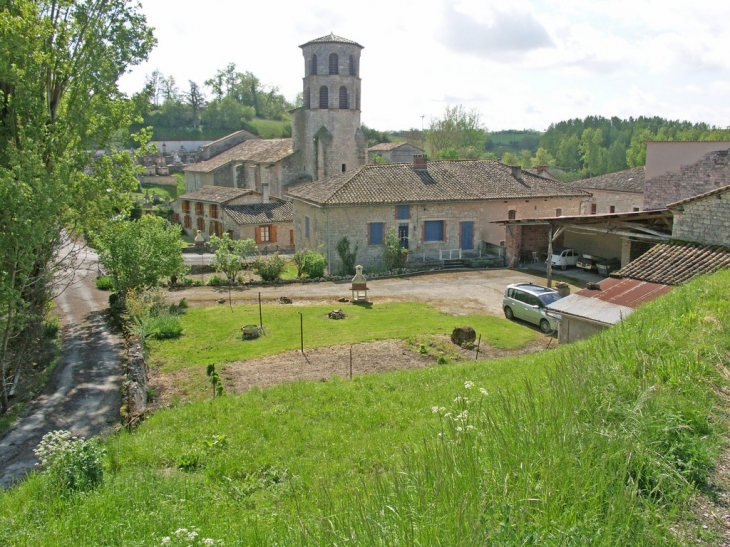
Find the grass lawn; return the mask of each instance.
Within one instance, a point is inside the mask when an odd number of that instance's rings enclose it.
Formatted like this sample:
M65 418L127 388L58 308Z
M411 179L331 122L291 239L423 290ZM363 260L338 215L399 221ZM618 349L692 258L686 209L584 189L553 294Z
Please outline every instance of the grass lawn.
M483 342L502 349L512 349L520 347L535 339L536 331L501 318L487 315L453 316L442 313L428 305L416 303L387 303L371 306L346 305L343 309L348 316L345 320L333 321L326 315L337 306L327 305L301 307L278 305L263 305L263 322L266 335L252 341L241 341L240 327L246 324L259 324L259 307L250 305L229 307L217 306L192 308L182 318L184 332L180 339L150 342L152 360L165 371L211 364L220 364L274 354L300 347L300 312L303 324L305 348L388 339L406 339L427 334L449 334L457 326L470 325L481 335Z
M177 188L174 186L166 185L142 184L142 195L147 194L151 196L156 193L162 201L165 197L169 197L173 201L177 198L178 192ZM139 196L141 194L135 194Z
M284 128L291 123L288 121L268 120L264 119L254 118L249 122L258 132L260 137L265 139L282 138Z
M132 433L123 432L106 440L104 483L90 492L62 492L46 474L35 474L17 488L0 493L0 546L98 545L159 545L178 528L200 528L200 537L220 539L227 545L456 545L666 546L696 544L712 545L721 542L685 516L689 499L708 488L707 477L725 436L727 373L730 363L730 271L692 281L638 310L620 325L580 343L529 356L319 382L301 382L188 404L155 413ZM398 312L414 323L436 326L438 311L406 305ZM215 317L201 307L187 317L196 325ZM474 317L446 318L459 324L472 323L479 332L498 323L476 326ZM339 336L348 335L350 327L336 328ZM297 308L281 306L290 314L297 316ZM267 308L265 318L276 314Z

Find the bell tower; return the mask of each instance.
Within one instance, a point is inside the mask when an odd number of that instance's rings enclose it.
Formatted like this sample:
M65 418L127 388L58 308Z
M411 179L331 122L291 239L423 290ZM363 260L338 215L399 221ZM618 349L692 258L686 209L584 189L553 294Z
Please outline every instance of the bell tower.
M360 167L366 163L367 140L360 127L361 80L359 75L360 55L364 47L351 40L331 34L300 45L304 56L305 74L303 80L303 106L294 111L292 117L292 136L294 149L303 152L304 172L316 180L327 178Z

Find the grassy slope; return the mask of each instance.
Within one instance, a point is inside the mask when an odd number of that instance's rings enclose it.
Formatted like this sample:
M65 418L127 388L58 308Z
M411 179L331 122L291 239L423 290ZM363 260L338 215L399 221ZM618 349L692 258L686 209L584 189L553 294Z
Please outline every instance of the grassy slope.
M101 490L64 500L51 494L43 475L35 476L12 492L0 494L0 545L159 545L161 539L179 527L198 526L204 536L224 539L227 545L414 545L670 545L678 542L670 529L693 485L702 483L719 443L713 391L730 360L730 271L688 285L637 311L623 325L585 342L520 359L465 364L319 383L300 383L188 405L156 414L133 434L122 434L108 441L110 471ZM182 473L177 465L197 461L199 465ZM212 446L217 435L226 435L225 447Z

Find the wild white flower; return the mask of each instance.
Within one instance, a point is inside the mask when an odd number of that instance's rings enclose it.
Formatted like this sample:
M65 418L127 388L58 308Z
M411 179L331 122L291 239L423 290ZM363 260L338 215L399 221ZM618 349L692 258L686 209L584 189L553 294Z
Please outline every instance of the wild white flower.
M462 432L462 430L463 430L461 426L457 426L456 429L457 432Z
M487 396L488 394L487 390L485 388L482 387L478 389L483 396Z
M175 536L178 536L189 533L187 532L189 531L185 528L181 528L177 530L174 533Z
M433 406L431 407L432 413L438 413L439 411L439 407L437 406Z
M448 412L443 415L444 417L445 418L449 418L453 415L449 412Z
M467 425L466 428L467 431L471 431L476 430L476 427L472 425Z
M469 414L467 409L458 414L455 419L458 420L465 421L468 417Z
M202 544L207 547L210 547L215 546L216 541L211 538L205 538L202 540Z
M471 389L474 385L475 384L471 381L466 381L464 384L464 388L467 389Z
M165 546L166 545L171 545L171 538L168 536L164 537L163 537L161 541L161 545Z
M190 541L194 540L198 535L199 534L195 531L190 531L187 536Z
M455 403L459 403L464 401L465 399L465 398L461 396L457 396L454 400Z

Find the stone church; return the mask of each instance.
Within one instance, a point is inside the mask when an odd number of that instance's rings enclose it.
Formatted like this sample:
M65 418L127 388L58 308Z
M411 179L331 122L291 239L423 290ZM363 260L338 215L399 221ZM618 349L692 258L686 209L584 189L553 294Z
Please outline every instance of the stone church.
M202 151L204 160L185 167L186 191L191 192L207 186L220 186L250 190L275 198L284 198L287 187L299 182L315 181L358 168L367 163L367 140L360 127L361 80L359 74L362 46L351 40L330 34L301 45L304 61L303 93L304 105L292 111L292 139L262 139L245 131L240 131L207 145Z

